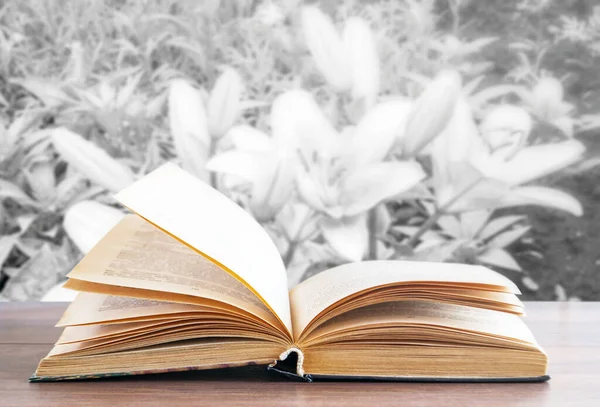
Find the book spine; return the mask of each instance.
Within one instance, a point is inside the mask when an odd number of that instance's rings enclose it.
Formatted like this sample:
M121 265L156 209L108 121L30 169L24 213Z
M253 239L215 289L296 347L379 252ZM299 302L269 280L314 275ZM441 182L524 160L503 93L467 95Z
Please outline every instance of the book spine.
M303 351L298 348L292 347L280 354L279 359L281 361L285 361L291 354L295 353L297 357L296 368L296 374L301 377L305 377L305 373L303 368L304 356Z

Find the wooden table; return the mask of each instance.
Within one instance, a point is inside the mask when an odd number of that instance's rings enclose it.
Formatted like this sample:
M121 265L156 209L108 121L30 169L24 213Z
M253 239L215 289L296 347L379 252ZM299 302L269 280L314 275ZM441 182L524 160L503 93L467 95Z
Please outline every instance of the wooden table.
M522 384L448 384L351 382L299 383L275 376L261 368L198 372L176 373L95 381L48 383L29 383L27 379L35 369L39 360L50 350L61 330L52 327L67 306L62 303L0 303L0 406L80 406L97 405L111 407L120 404L135 406L215 405L266 406L274 405L299 406L337 405L344 406L370 405L375 406L399 405L442 406L454 405L503 406L600 406L600 303L527 303L526 308L528 313L527 322L540 343L549 354L551 380L546 383Z

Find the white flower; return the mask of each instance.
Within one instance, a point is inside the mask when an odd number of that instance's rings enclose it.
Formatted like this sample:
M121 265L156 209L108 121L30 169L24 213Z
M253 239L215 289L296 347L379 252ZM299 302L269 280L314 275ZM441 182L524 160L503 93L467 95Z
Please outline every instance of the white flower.
M344 27L342 37L338 32L331 18L314 6L305 6L302 11L302 26L306 44L314 60L317 67L328 83L338 92L350 91L355 101L363 101L367 108L373 105L379 91L380 83L380 69L375 38L369 26L365 20L357 17L352 17L347 20Z

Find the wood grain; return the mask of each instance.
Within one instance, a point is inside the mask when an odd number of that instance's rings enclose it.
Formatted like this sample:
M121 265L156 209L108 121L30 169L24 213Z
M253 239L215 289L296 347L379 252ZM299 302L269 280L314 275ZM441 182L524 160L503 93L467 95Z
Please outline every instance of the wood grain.
M527 303L527 322L540 343L549 354L551 380L546 383L522 384L456 384L323 382L307 384L289 381L268 373L261 367L215 371L176 373L96 381L49 383L28 383L27 379L60 334L60 329L52 328L67 305L59 303L0 303L0 406L105 406L120 405L139 406L194 405L272 406L279 405L306 406L359 406L363 405L444 406L474 405L487 406L600 406L600 303Z

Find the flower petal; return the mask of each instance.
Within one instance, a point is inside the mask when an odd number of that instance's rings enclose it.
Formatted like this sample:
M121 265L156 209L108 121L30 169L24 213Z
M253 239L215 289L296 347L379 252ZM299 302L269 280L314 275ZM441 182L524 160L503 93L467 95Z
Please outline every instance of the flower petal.
M363 19L356 17L351 17L346 21L343 34L344 44L348 58L348 65L351 69L352 91L352 95L355 100L364 100L366 106L369 107L373 105L379 91L380 79L380 69L375 40L374 36L368 24Z
M482 253L477 256L478 260L486 264L503 268L516 271L521 271L522 269L513 257L506 251L502 249L495 248L491 248Z
M294 173L293 168L288 162L281 160L270 160L265 157L265 161L266 170L254 181L252 191L250 202L250 207L256 219L260 221L265 221L273 219L289 199L295 186L294 181Z
M305 169L301 167L297 167L296 176L296 183L299 195L303 201L315 210L319 212L323 212L327 209L324 204L319 190L315 181Z
M562 83L556 78L546 76L541 78L532 90L535 113L543 120L551 120L555 118L554 115L560 109L563 97L564 97L564 89Z
M336 148L339 138L337 133L310 93L302 90L293 90L285 93L276 98L273 104L271 112L271 127L273 138L280 150L296 152L298 148L307 148L325 154Z
M273 140L266 134L248 125L239 125L231 128L227 133L236 148L237 149L250 152L267 152L272 150L273 146Z
M415 162L386 162L373 165L356 171L345 179L341 187L342 191L339 202L345 209L344 213L348 216L352 216L367 211L379 203L386 199L406 191L410 189L425 177L425 173L419 164Z
M481 134L486 143L495 154L500 154L504 157L510 157L521 147L529 135L533 127L533 122L528 112L524 109L520 107L507 104L496 106L489 111L484 118L480 126Z
M569 140L563 142L533 146L524 148L517 153L512 159L506 161L501 157L480 158L480 160L474 163L485 176L504 182L510 185L517 185L526 183L554 172L566 167L574 163L580 159L585 150L585 146L581 142L574 140Z
M329 218L325 218L321 225L324 238L335 251L344 259L352 261L361 261L367 249L368 241L368 234L365 216L359 215L360 216L348 217L337 220Z
M206 169L211 171L239 177L249 182L254 182L260 179L268 171L270 162L269 157L263 154L234 150L230 150L219 154L211 158L206 165Z
M452 198L474 180L481 176L478 170L468 162L472 155L478 157L488 153L479 136L470 105L461 97L455 106L452 118L442 133L432 143L431 155L433 168L433 179L437 198L440 205L445 203Z
M509 194L505 195L501 201L499 206L508 207L526 205L536 205L548 207L565 211L577 216L583 215L583 208L580 202L572 196L562 191L552 188L533 186L527 187L521 187L513 189Z
M208 127L211 135L216 138L223 136L238 118L241 112L241 95L244 87L242 79L238 73L234 69L227 67L217 79L209 98L208 105Z
M441 133L448 123L451 118L461 90L461 79L460 74L454 71L442 71L436 77L425 89L418 99L415 102L407 123L406 134L403 145L403 154L406 156L413 156L418 153L432 140Z
M352 149L354 153L356 165L360 166L382 161L387 155L396 141L404 137L406 124L411 108L411 101L404 99L399 99L378 104L368 111L359 122L355 129L352 141Z
M307 6L302 9L301 20L302 29L307 46L314 60L317 67L330 85L334 87L337 91L342 91L347 90L350 86L351 81L350 72L346 50L333 22L329 16L325 14L318 8L314 6Z

